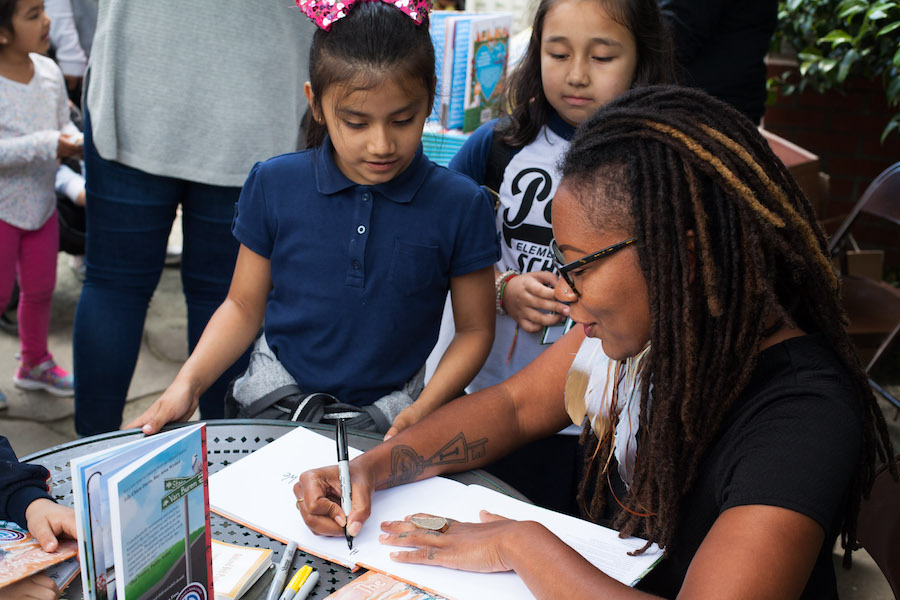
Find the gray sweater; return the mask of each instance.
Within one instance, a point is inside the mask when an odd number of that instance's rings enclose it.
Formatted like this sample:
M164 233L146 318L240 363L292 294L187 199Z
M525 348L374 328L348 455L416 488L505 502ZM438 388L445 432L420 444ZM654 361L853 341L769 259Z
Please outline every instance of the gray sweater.
M221 186L241 186L254 163L299 148L300 124L307 104L302 89L307 78L307 62L314 26L290 0L106 0L100 2L97 27L85 82L85 95L96 147L101 157L156 175Z

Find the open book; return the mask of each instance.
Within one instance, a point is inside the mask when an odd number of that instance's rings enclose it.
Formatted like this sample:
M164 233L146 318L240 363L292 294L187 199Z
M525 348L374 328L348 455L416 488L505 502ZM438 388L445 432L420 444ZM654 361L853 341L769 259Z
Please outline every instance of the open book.
M479 510L484 509L510 518L540 522L605 573L626 584L633 585L661 558L662 552L656 545L640 556L629 556L628 552L643 547L646 541L636 538L621 539L615 531L575 518L529 504L477 485L467 485L448 479L437 477L377 492L373 495L371 515L349 550L343 537L316 536L307 528L296 508L292 488L302 471L335 463L335 441L303 428L298 428L213 475L210 479L210 504L213 511L284 542L294 541L305 551L352 568L359 566L385 573L395 578L449 598L464 599L490 597L494 600L519 600L533 597L518 575L512 572L487 574L462 572L434 566L405 564L392 561L389 555L395 548L378 543L381 521L401 520L408 515L421 512L435 514L462 521L479 522ZM351 458L360 454L359 450L351 449Z
M148 437L72 460L71 467L82 571L83 592L86 600L103 600L107 598L152 600L179 597L211 597L213 593L207 484L206 437L205 424L200 423Z

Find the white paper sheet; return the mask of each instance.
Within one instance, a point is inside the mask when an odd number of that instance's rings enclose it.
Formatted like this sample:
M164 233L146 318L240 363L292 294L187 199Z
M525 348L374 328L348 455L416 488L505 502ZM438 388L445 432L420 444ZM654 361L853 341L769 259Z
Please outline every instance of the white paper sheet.
M401 519L417 512L436 514L462 521L478 522L480 510L484 509L512 518L540 521L594 564L619 581L632 585L659 557L651 552L639 557L626 556L627 551L643 546L645 541L636 539L620 540L616 532L594 524L528 504L480 486L468 486L445 478L433 478L377 492L373 495L372 513L349 551L344 537L329 538L315 535L306 527L296 507L292 487L304 470L336 463L335 441L303 428L297 428L263 448L210 476L210 502L212 510L283 541L294 540L304 550L348 566L358 563L458 600L489 597L493 600L521 600L533 597L517 574L511 573L486 574L461 572L440 567L395 563L388 554L397 549L378 543L381 522ZM351 458L359 454L359 450L351 449Z

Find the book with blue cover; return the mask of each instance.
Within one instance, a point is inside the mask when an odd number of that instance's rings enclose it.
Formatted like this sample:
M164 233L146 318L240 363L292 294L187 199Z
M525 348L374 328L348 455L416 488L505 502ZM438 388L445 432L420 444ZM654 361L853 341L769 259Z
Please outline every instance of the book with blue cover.
M431 18L431 34L436 56L436 69L438 84L432 120L438 122L446 129L461 129L467 133L499 115L499 101L507 74L509 37L513 16L508 13L477 14L473 13L436 11Z
M130 443L76 459L71 462L73 489L80 549L84 598L91 600L209 600L213 598L205 424L201 423L139 439Z

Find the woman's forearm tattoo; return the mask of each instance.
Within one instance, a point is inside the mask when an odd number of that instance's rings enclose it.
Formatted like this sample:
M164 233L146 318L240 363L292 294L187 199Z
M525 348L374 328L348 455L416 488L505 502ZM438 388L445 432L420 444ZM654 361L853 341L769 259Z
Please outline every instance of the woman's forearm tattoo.
M385 487L392 487L413 481L420 477L428 467L454 463L465 463L482 458L485 454L485 448L488 438L483 438L471 443L466 442L464 434L460 432L436 453L427 459L411 447L404 445L395 446L391 452L391 468L390 475L384 483Z

